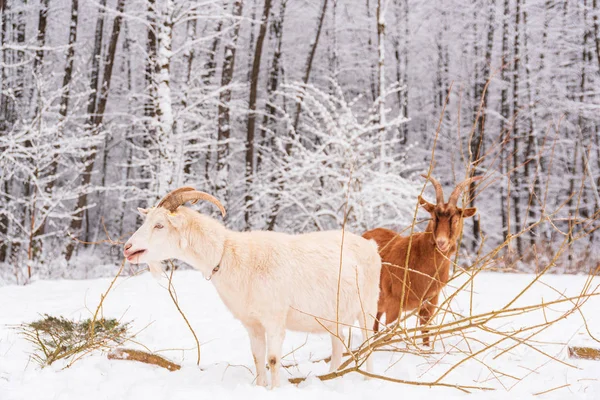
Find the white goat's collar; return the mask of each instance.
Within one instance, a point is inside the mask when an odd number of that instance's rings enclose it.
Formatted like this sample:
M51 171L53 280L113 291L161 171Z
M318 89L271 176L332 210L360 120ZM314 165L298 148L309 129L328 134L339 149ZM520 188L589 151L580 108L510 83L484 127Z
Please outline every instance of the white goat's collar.
M217 264L213 269L210 275L206 278L204 278L208 281L210 281L215 274L220 270L220 266L222 262L225 251L223 251L221 258Z
M208 281L210 281L212 278L214 274L218 272L220 268L220 264L219 264L214 268L213 269L211 273L208 277L209 278L204 278Z

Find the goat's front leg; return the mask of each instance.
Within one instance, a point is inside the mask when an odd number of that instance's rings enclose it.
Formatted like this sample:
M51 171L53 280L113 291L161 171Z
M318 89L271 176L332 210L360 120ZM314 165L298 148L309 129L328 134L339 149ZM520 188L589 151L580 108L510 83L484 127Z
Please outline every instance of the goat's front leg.
M259 386L267 386L267 375L265 363L266 346L265 335L265 328L259 323L252 324L244 324L249 334L252 352L255 364L257 376L256 383Z
M337 370L341 364L343 355L344 347L345 347L343 342L345 338L341 330L339 336L331 334L332 348L332 352L329 373L333 372Z
M436 296L430 300L425 302L421 305L421 309L419 311L419 318L421 326L427 325L431 319L437 307L438 300L438 296ZM430 339L428 335L429 329L422 329L421 331L424 336L423 339L423 346L430 346Z
M279 376L281 365L281 359L282 347L285 336L285 317L276 321L280 323L273 322L267 326L265 326L267 339L267 358L271 374L271 388L280 387L280 380Z

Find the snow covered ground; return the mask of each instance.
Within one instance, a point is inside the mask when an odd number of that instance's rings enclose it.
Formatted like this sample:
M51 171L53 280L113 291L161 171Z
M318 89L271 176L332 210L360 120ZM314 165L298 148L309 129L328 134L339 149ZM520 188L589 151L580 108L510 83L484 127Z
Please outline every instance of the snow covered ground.
M10 326L34 320L44 313L75 318L88 318L97 305L100 295L109 285L110 279L71 281L39 281L27 286L0 286L0 400L27 399L202 399L206 397L223 399L270 398L325 398L329 399L370 398L428 398L519 399L523 398L560 399L600 399L600 362L572 359L567 356L566 344L595 344L586 332L580 315L575 313L534 337L538 348L571 366L551 359L528 346L519 346L495 359L501 350L491 351L463 364L444 378L443 382L493 387L495 391L466 394L452 388L410 386L376 380L367 380L355 373L326 383L313 378L297 386L284 382L282 387L272 391L254 385L253 366L248 337L241 324L230 315L211 284L196 271L180 271L175 274L174 282L181 305L203 344L201 370L195 364L195 342L164 288L147 273L140 276L120 279L104 303L104 315L133 321L133 330L141 330L136 339L152 350L183 364L183 369L175 372L135 362L108 360L105 355L98 354L82 359L66 370L57 365L42 369L28 358L32 348ZM376 372L401 379L427 381L435 379L466 355L460 352L469 350L464 341L457 337L436 343L435 353L425 356L386 352L375 353ZM285 363L299 362L298 367L286 368L283 376L302 376L326 373L329 366L323 362L309 362L330 355L330 339L326 336L287 332L283 354L299 349L285 358ZM532 275L485 273L477 277L474 287L473 310L478 313L500 308L532 280ZM543 276L543 282L568 295L576 295L584 284L585 276ZM523 305L556 299L561 295L538 282L517 304ZM600 338L600 298L593 297L583 308L592 334ZM544 313L537 312L493 323L504 330L526 326L543 321ZM466 292L458 296L451 304L453 311L469 314L469 296ZM565 303L546 309L546 317L550 318L569 308ZM495 339L488 334L472 331L472 337L490 342ZM568 386L537 396L533 394L564 385ZM504 342L500 348L510 347L515 342ZM469 344L476 350L479 345L472 339ZM600 284L600 279L596 278L593 286ZM407 324L412 326L415 322L412 318Z

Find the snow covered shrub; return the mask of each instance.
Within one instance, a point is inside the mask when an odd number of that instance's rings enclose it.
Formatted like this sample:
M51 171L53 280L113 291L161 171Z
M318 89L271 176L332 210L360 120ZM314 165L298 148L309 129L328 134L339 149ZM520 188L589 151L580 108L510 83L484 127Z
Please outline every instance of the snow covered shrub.
M278 94L286 99L296 101L302 97L302 122L295 130L292 117L279 108L277 118L281 122L277 132L270 130L265 133L253 187L252 227L258 229L273 229L297 232L315 230L338 229L343 225L345 207L348 202L347 229L360 232L375 226L396 226L411 223L419 185L404 177L415 167L406 163L406 152L411 149L400 145L399 138L390 133L406 120L400 116L382 125L378 123L375 106L362 118L356 115L353 109L354 102L347 102L340 87L333 83L331 93L310 85L283 85L283 90Z

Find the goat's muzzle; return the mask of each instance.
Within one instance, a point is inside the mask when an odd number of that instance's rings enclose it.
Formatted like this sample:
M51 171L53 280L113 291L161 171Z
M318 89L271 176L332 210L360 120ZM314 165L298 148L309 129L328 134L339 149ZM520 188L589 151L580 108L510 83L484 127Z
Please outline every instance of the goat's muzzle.
M450 247L450 243L448 240L444 239L437 239L436 241L436 245L438 249L442 252L444 252L448 251Z
M132 243L126 243L124 247L123 255L127 258L127 260L131 262L133 261L135 257L139 256L145 252L147 250L143 249L132 249Z

